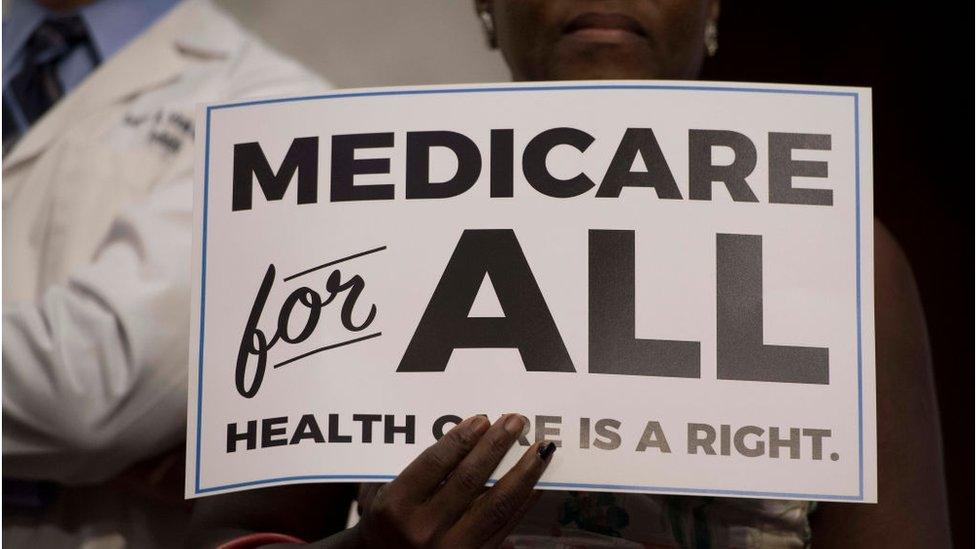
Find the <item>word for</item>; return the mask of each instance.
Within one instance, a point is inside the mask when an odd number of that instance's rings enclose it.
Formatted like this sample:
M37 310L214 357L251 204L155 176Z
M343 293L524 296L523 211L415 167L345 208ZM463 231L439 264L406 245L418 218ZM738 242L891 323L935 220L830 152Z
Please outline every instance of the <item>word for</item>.
M348 332L359 332L366 329L375 319L377 309L375 305L371 305L365 319L358 323L353 320L353 314L360 296L365 289L365 281L358 273L344 281L340 270L334 268L326 279L325 286L326 297L309 287L301 286L290 293L281 305L277 317L276 331L270 338L258 327L266 303L273 287L276 270L274 265L269 265L255 298L241 339L235 371L235 385L240 395L246 398L254 397L260 388L266 371L268 351L280 341L289 344L298 344L308 339L315 331L323 310L337 298L343 295L339 314L342 325ZM279 363L274 366L276 368L321 351L373 337L380 334L374 334L353 340L325 346ZM301 330L297 334L289 333L290 321L295 310L299 305L305 315ZM248 361L251 356L257 356L255 371L249 383L247 377ZM285 280L307 274L301 273Z

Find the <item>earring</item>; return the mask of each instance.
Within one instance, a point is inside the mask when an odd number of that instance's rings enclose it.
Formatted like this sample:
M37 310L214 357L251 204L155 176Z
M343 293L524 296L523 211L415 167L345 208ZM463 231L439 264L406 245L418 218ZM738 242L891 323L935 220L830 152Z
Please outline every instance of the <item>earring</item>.
M714 57L718 49L718 33L715 21L711 20L706 23L704 35L704 40L706 52L709 57Z
M490 49L494 49L497 47L497 43L493 18L491 14L486 9L478 12L486 36L487 44Z

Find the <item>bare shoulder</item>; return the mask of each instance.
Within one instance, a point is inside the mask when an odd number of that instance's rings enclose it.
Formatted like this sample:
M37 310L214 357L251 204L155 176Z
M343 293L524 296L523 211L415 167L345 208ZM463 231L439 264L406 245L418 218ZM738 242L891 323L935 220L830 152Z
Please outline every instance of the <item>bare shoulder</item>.
M927 372L931 367L929 358L928 341L923 308L909 261L894 237L883 224L876 220L874 226L875 312L876 339L878 363L887 363L891 367L924 368Z
M813 518L815 544L821 547L883 546L888 547L948 547L949 538L938 411L923 308L908 259L890 232L875 220L874 229L876 378L878 453L878 504L824 504Z
M874 249L876 293L887 293L893 290L911 290L911 293L917 295L914 278L910 264L904 252L890 232L880 221L874 220Z
M879 220L874 220L875 259L876 263L884 263L891 267L897 266L901 268L908 268L908 263L903 251L889 230Z

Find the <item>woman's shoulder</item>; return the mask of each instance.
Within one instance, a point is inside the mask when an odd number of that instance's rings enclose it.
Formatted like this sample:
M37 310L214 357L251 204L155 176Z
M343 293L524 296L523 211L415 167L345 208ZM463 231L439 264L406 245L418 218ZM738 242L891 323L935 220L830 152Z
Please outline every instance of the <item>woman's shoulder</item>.
M824 504L814 516L813 530L819 547L880 546L947 546L947 515L937 409L923 308L908 259L892 234L879 221L874 222L875 379L876 394L878 482L879 501L876 505Z
M890 283L898 282L902 284L910 282L914 288L914 276L906 255L894 236L880 220L874 219L874 245L875 273L876 283L883 281Z

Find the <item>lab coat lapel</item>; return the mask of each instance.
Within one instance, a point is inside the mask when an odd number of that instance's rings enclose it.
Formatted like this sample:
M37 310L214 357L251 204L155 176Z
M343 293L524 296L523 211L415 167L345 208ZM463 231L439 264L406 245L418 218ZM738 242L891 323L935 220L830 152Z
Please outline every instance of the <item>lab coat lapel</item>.
M167 85L177 79L194 57L221 57L240 48L242 39L233 24L206 0L188 0L168 14L106 63L101 66L72 93L61 100L25 135L3 161L4 172L37 155L56 137L70 126L104 106L134 97L149 90Z

